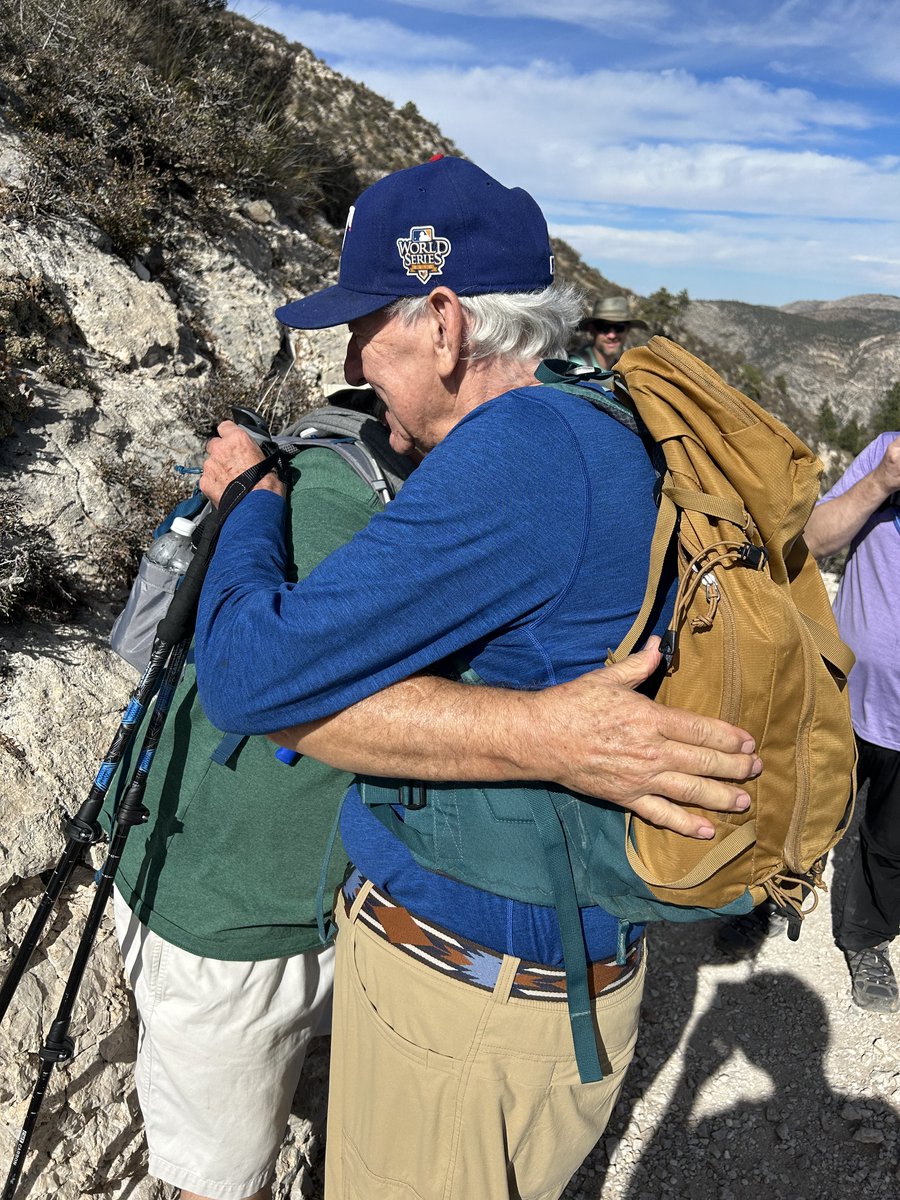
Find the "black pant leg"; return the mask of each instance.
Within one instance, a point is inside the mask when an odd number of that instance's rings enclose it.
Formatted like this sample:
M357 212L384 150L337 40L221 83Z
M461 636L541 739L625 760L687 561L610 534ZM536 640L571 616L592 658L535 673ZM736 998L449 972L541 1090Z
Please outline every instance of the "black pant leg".
M869 786L858 846L838 922L836 942L844 951L855 951L871 947L894 938L900 930L900 752L875 745L857 737L859 756L858 776L860 785L868 778Z

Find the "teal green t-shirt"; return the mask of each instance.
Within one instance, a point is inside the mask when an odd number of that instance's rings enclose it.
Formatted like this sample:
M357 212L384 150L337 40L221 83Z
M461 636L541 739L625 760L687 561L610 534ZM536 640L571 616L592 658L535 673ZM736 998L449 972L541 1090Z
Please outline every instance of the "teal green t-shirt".
M224 736L206 720L198 701L195 669L189 665L177 690L149 776L144 802L151 815L148 823L130 829L115 884L139 919L158 935L193 954L227 960L254 960L295 955L318 945L315 897L327 844L338 808L352 777L304 756L292 767L275 759L275 745L265 737L249 737L224 766L210 760ZM295 457L289 542L298 578L304 578L322 559L349 540L382 506L372 491L340 457L328 449L311 447ZM347 858L338 840L331 859L325 896L327 905L344 872Z

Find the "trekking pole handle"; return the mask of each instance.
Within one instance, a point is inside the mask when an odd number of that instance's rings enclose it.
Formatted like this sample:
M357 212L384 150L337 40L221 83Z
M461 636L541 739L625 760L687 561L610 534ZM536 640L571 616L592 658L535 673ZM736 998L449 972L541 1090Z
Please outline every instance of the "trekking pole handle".
M276 449L264 459L250 467L230 482L223 492L217 511L209 515L201 524L199 541L183 580L173 597L166 614L159 623L156 636L169 645L174 645L192 634L202 585L212 557L221 527L234 508L270 470L278 469L284 456Z

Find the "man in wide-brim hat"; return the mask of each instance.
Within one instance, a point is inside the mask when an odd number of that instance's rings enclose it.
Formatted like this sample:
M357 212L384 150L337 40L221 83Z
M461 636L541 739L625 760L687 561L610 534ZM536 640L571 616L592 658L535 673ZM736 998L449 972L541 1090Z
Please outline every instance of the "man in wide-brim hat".
M629 329L633 327L648 329L646 321L631 317L628 300L624 295L603 298L596 302L590 315L579 322L578 328L589 333L592 340L571 355L571 360L582 365L608 370L617 362L622 353Z

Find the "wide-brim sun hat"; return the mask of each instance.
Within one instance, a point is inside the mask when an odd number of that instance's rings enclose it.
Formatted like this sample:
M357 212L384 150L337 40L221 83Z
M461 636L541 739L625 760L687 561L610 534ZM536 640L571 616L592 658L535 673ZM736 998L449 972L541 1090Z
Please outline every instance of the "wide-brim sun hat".
M578 328L585 331L594 321L604 321L612 323L624 323L631 327L635 327L648 330L649 326L644 320L631 316L628 298L622 295L603 298L595 303L590 314L579 322Z
M275 316L285 325L304 329L325 328L344 324L374 312L403 297L424 295L442 284L460 295L540 292L553 282L553 256L545 219L534 199L521 188L507 188L469 161L451 157L439 157L429 162L388 175L363 192L347 217L337 284L277 309Z

